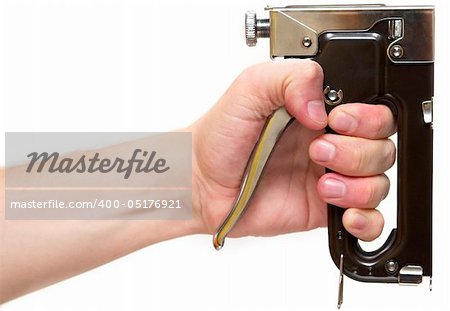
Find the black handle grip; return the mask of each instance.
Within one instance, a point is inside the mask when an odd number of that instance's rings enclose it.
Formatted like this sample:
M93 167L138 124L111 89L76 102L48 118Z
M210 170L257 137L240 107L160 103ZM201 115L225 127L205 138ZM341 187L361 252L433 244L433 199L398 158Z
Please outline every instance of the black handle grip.
M332 89L343 91L343 103L360 102L388 105L397 117L398 125L398 160L397 207L397 229L393 230L384 245L375 251L369 252L363 251L357 240L344 229L342 222L343 209L333 205L328 205L329 248L333 260L338 268L341 254L344 254L344 273L353 279L370 282L398 282L400 268L407 266L422 266L424 276L431 276L432 270L431 252L432 212L432 126L424 120L422 102L431 100L433 96L433 63L395 64L390 61L386 53L389 41L386 22L377 24L370 32L358 33L327 33L320 37L320 51L314 59L323 66L325 80L324 89L328 86ZM327 106L329 113L335 106Z

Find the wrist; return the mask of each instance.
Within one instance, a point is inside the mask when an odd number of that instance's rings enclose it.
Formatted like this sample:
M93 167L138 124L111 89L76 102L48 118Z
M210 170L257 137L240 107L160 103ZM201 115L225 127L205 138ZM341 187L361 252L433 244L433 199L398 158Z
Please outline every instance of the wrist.
M192 135L192 188L192 216L191 220L187 223L189 234L204 234L209 233L204 223L202 213L202 193L204 190L201 171L198 164L198 158L197 149L195 146L197 132L196 131L196 125L195 123L181 130L184 132L190 132Z

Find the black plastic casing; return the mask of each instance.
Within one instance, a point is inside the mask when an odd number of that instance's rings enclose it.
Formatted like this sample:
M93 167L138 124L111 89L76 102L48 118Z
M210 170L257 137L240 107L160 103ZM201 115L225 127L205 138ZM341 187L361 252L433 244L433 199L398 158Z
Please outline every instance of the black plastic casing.
M381 20L368 31L357 33L353 32L325 33L319 37L319 53L312 59L321 64L324 71L324 86L336 90L342 89L344 95L342 104L349 103L361 103L384 104L389 106L398 120L397 187L397 228L393 230L384 245L374 252L366 252L360 247L358 240L346 231L342 223L343 208L328 204L329 249L334 263L339 267L340 255L344 254L344 274L358 281L397 283L400 269L406 265L422 266L424 276L432 276L432 172L433 166L432 125L424 121L422 102L433 99L434 63L393 63L387 55L388 46L393 40L389 38L387 20ZM398 264L398 268L393 272L389 272L384 265L391 260ZM326 105L328 113L335 107ZM403 53L408 53L408 46Z

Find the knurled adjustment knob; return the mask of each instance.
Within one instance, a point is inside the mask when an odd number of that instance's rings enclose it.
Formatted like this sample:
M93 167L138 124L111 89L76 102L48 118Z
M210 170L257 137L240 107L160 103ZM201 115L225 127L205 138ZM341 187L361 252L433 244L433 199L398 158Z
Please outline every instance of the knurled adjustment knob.
M257 19L255 11L247 11L245 15L245 32L246 42L248 46L255 46L257 42L257 38L266 38L270 36L270 19Z
M255 46L257 42L257 21L256 12L252 11L247 11L245 15L245 32L246 44L249 46Z

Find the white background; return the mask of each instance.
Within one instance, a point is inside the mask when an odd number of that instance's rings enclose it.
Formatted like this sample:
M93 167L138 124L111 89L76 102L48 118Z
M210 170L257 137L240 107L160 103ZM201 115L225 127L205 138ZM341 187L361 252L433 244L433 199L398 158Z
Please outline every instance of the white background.
M108 1L104 0L28 1L0 1L0 57L0 99L1 131L163 131L183 127L197 119L211 107L241 70L252 64L269 60L268 40L262 41L253 49L246 48L243 37L243 13L251 8L262 13L267 1L180 1ZM0 306L3 311L35 310L336 310L338 271L328 255L326 228L310 232L293 234L271 238L248 238L228 241L221 253L213 249L210 236L192 236L154 245L94 270ZM449 168L448 140L449 126L448 89L449 51L448 47L449 5L444 1L419 2L411 0L408 4L436 4L436 81L434 118L435 130L435 230L433 291L429 293L427 283L417 287L400 287L396 285L359 283L345 278L344 310L449 310L449 214L447 201ZM337 1L270 2L271 5L332 3ZM391 197L382 209L394 211L395 200ZM402 1L391 1L386 4L407 4ZM366 3L359 0L345 3Z

